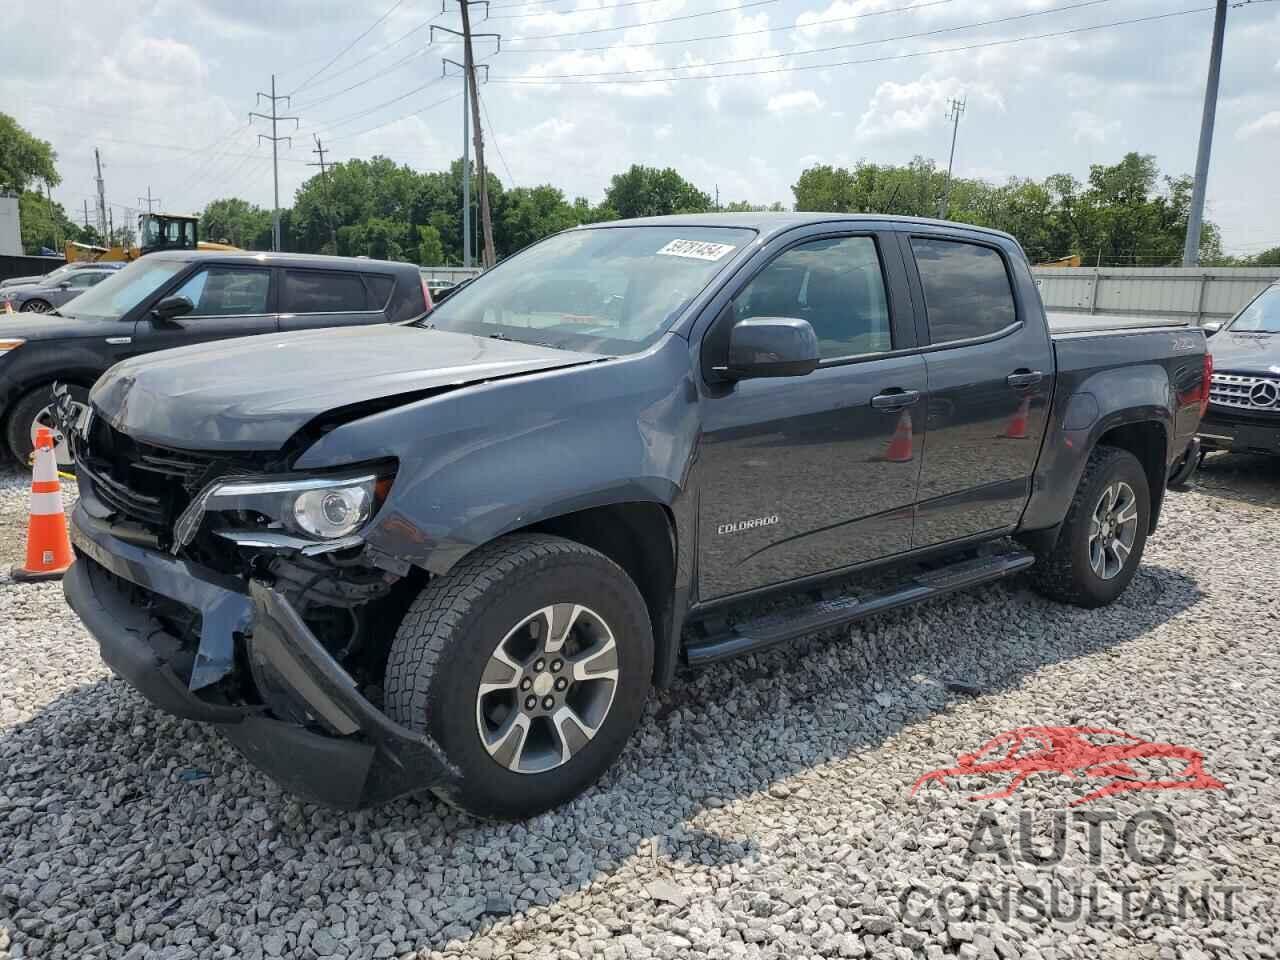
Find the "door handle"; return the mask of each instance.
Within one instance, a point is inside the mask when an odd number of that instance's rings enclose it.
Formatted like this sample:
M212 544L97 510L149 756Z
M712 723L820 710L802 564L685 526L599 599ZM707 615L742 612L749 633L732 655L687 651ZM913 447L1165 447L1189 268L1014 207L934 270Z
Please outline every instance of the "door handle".
M1014 372L1007 376L1006 381L1009 386L1016 388L1033 386L1041 382L1044 374L1040 371L1032 371L1023 369Z
M921 393L917 390L906 390L899 388L892 388L872 397L871 404L873 408L885 411L895 411L913 405L920 399Z

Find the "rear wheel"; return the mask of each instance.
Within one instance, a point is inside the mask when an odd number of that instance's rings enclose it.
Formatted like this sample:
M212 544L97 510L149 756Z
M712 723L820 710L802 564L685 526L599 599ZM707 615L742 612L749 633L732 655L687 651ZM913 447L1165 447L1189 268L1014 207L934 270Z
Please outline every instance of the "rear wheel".
M39 299L32 299L23 304L20 309L20 312L47 313L53 310L52 305L46 301Z
M1056 544L1029 572L1036 588L1050 598L1089 608L1106 605L1116 599L1131 581L1142 558L1150 523L1150 495L1146 474L1138 460L1126 450L1100 445L1090 456Z
M387 711L397 722L431 735L461 772L461 787L449 799L464 810L482 817L515 818L531 816L566 802L597 780L616 758L640 719L652 672L653 638L646 607L635 585L617 565L598 552L576 542L545 535L514 535L477 550L447 575L429 582L407 613L391 648L384 685Z

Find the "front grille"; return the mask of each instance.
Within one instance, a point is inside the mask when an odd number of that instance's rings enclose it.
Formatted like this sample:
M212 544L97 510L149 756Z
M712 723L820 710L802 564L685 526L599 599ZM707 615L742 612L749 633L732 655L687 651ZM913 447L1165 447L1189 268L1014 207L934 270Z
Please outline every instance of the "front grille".
M1212 378L1210 400L1212 404L1244 410L1280 412L1280 378L1223 373L1214 373Z
M87 440L78 452L79 467L86 472L98 499L121 519L138 523L158 534L168 535L181 512L195 495L214 477L236 465L244 465L247 458L231 455L215 456L140 442L114 429L100 417L93 419Z

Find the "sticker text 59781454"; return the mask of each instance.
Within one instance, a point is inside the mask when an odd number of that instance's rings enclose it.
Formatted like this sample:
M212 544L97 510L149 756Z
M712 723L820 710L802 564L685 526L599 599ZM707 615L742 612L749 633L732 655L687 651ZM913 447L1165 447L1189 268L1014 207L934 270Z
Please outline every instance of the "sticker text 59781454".
M675 256L710 261L717 261L735 249L735 245L712 242L680 239L676 239L671 241L658 251L659 255Z

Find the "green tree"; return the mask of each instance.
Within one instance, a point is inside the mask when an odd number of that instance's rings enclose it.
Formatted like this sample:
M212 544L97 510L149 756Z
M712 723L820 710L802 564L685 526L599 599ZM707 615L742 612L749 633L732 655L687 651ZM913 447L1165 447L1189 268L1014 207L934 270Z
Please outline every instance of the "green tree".
M384 217L373 217L361 223L338 229L338 244L340 254L348 256L365 256L375 259L402 261L406 259L405 250L408 240L408 224Z
M673 168L659 169L634 164L628 171L613 176L605 195L605 204L623 218L665 215L679 213L710 211L712 205L710 196L685 180Z
M444 249L439 230L430 224L418 225L418 264L425 266L433 266L442 265L444 260Z
M55 167L56 154L48 142L35 137L25 130L8 114L0 113L0 190L9 191L20 194L38 180L52 186L59 184L61 179Z
M199 234L203 240L228 243L246 249L270 249L271 211L259 207L240 198L230 197L211 201L200 214ZM266 246L259 244L265 234Z
M506 192L495 230L495 243L503 255L509 255L549 235L575 226L580 222L577 209L567 201L559 189L548 184L530 188L515 188Z
M44 194L33 191L24 191L19 196L20 237L24 251L30 254L38 254L42 248L48 248L61 255L65 244L70 241L82 241L83 229L68 218L63 207L55 202L51 204Z

